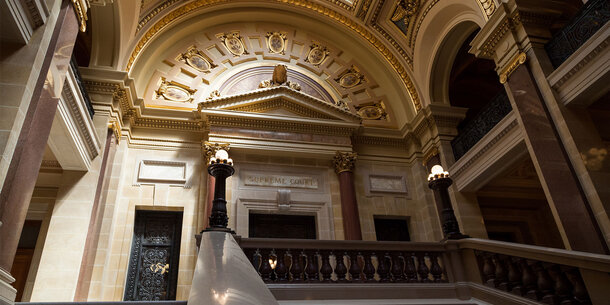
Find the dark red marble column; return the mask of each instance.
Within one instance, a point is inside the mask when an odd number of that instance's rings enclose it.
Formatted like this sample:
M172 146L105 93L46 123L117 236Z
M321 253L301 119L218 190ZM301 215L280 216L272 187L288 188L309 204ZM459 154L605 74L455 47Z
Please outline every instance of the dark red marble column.
M354 184L353 170L357 157L356 153L341 152L337 152L334 158L335 169L338 175L340 190L342 216L343 220L344 236L345 240L362 240L362 236L358 208Z
M57 107L58 99L54 95L54 86L62 86L67 71L73 48L79 29L78 21L69 1L64 1L57 20L39 75L26 115L0 196L0 219L2 223L0 230L0 269L11 270L18 243L36 181L54 117ZM52 66L58 75L62 75L61 83L49 82L46 77Z
M512 104L513 110L516 114L524 132L530 155L537 167L541 182L548 190L550 207L556 211L560 222L570 247L573 250L606 254L607 250L600 231L586 198L579 188L579 182L571 168L569 161L544 102L526 63L518 67L511 75L506 84Z

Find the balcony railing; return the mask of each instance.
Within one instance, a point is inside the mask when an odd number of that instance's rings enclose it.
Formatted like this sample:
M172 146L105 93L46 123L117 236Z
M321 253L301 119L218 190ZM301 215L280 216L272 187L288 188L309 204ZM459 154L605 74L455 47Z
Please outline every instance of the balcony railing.
M373 242L355 241L335 241L251 238L241 240L240 245L265 282L292 283L408 283L438 283L447 282L447 276L444 269L442 255L445 250L442 244L438 243Z
M73 56L70 62L70 67L73 72L80 92L85 102L86 107L89 114L91 118L93 118L94 112L94 110L89 96L83 84L83 82L82 77L78 68L78 64Z
M455 159L457 161L473 147L478 142L512 110L508 97L505 91L503 89L499 94L494 97L488 104L483 107L476 117L472 119L470 123L460 129L458 135L451 143Z
M610 284L610 256L477 239L467 239L434 243L398 242L335 241L251 238L238 241L244 252L264 281L269 284L306 284L365 283L381 284L405 283L422 284L469 282L476 286L481 284L521 297L548 304L591 304L608 296L603 284ZM591 285L584 281L582 272L598 283ZM606 283L599 282L604 276Z
M559 67L566 60L610 19L610 1L606 0L590 0L583 6L578 15L573 18L570 23L559 32L546 44L545 48L552 63L555 68Z

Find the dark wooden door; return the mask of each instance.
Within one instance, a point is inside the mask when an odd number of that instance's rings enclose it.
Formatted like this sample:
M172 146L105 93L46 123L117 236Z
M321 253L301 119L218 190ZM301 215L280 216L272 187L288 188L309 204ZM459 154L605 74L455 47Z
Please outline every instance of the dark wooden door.
M144 301L175 300L176 294L182 221L182 212L154 211L137 210L135 219L134 233L126 285L124 300L129 301Z

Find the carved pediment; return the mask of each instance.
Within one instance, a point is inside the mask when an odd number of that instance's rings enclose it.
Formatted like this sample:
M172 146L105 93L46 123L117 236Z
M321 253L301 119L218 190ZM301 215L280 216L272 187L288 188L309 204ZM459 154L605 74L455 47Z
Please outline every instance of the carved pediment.
M308 95L285 86L276 86L252 91L247 93L224 97L219 97L203 102L199 103L198 109L203 113L207 111L212 111L217 114L224 112L231 113L237 112L252 113L257 113L261 117L267 117L272 120L275 117L291 117L297 120L301 118L309 120L314 119L318 120L322 123L325 121L338 121L348 123L360 124L361 119L358 115L351 112L347 105L335 105Z

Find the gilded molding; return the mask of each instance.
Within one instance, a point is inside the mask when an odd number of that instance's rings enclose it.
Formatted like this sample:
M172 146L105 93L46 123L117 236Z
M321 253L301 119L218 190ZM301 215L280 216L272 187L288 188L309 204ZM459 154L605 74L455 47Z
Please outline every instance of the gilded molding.
M335 168L335 173L339 174L346 171L351 172L353 171L357 157L357 153L353 152L343 152L337 151L333 159L333 164Z
M230 143L212 143L207 141L203 141L202 144L202 152L205 160L205 164L209 164L210 158L214 156L218 150L222 150L229 151L230 149Z
M87 26L86 22L88 19L86 13L87 10L90 5L88 0L72 0L72 5L76 15L79 22L81 32L85 32Z
M310 0L274 0L277 2L308 9L331 18L347 27L359 35L367 41L382 55L400 77L404 84L413 102L416 111L421 110L421 103L417 92L413 83L408 74L407 69L401 64L399 59L372 33L366 29L366 26L344 15L318 3ZM140 39L133 50L126 67L128 73L131 69L136 59L151 39L167 26L176 20L183 16L201 8L216 4L229 2L226 0L200 0L187 3L177 8L162 18L149 29Z
M393 37L380 26L377 21L378 17L383 5L383 2L379 2L375 10L371 19L371 27L383 36L399 53L406 61L408 66L412 69L413 65L412 56L403 48L401 46Z
M512 60L509 65L506 66L500 74L500 83L504 84L505 83L507 82L508 78L517 68L519 66L525 62L527 58L526 54L522 52L521 52L515 56Z
M120 125L117 120L113 118L113 119L110 120L108 124L108 128L112 130L115 136L117 144L121 142L120 141L122 134Z
M410 42L409 47L413 48L415 44L419 30L423 21L429 12L433 7L433 6L439 2L439 0L433 0L428 5L421 13L418 17L418 22L416 26L415 27L411 27L411 31L409 36L409 40Z
M168 7L177 2L181 0L165 0L153 10L148 13L145 17L141 18L136 29L136 33L140 31L145 25L159 13Z
M481 8L483 12L486 19L487 20L492 16L496 9L496 4L495 6L494 0L477 0L477 2Z

